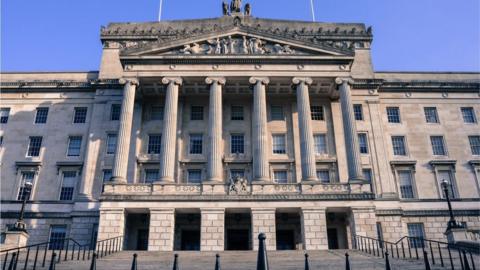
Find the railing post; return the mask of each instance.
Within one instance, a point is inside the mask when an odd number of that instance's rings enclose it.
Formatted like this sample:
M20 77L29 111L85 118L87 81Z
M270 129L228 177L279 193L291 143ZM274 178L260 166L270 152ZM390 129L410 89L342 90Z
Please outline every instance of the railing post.
M220 256L217 252L216 256L215 265L215 269L213 270L221 270L220 261Z
M430 264L428 259L428 255L426 251L424 250L423 249L423 254L424 260L425 270L431 270Z
M432 246L432 242L429 242L429 246L432 259L432 264L435 265L435 260Z
M83 247L83 251L82 260L83 262L85 260L86 248L88 246L84 245Z
M173 268L171 269L175 270L179 270L178 255L179 254L174 254L174 257Z
M469 264L466 254L465 250L463 250L463 257L465 270L471 270L470 266L469 265Z
M36 270L36 268L38 257L40 245L37 245L37 247L35 257L33 266L33 270Z
M52 252L52 255L50 263L49 270L55 270L56 258L56 253L54 252Z
M24 270L26 270L28 265L28 261L30 253L30 247L28 247L27 250L27 254L25 260L24 266Z
M20 250L18 247L17 251L17 255L14 266L14 270L18 269L17 268L18 261L20 256Z
M404 244L402 240L401 242L401 246L403 259L405 259L405 253Z
M461 249L457 249L458 253L459 260L461 264L461 269L464 270L465 270L464 264L461 251L459 250Z
M12 257L9 264L8 270L12 270L14 269L14 265L16 260L17 254L15 251L13 254L12 252Z
M350 266L349 255L348 253L345 253L345 268L346 270L350 270Z
M472 265L472 269L475 270L476 270L476 265L475 267L474 259L472 253L473 252L469 252L470 257Z
M267 236L263 233L260 233L258 236L259 242L259 246L257 260L257 266L256 270L269 270L268 261L265 243L266 237Z
M72 243L71 259L73 261L74 260L75 246L75 242Z
M45 267L46 259L47 252L48 246L48 244L45 244L44 254L42 264L42 268Z
M385 253L385 261L386 267L385 265L385 270L390 270L392 269L391 266L389 259L389 255L388 251L386 252Z
M447 250L448 250L449 257L451 268L453 270L454 270L454 266L452 256L451 251L449 246L447 246Z
M444 267L444 264L442 252L440 247L440 243L437 242L437 246L439 254L440 262L442 267Z
M305 257L304 270L310 270L310 267L308 257L309 257L308 253L305 253L304 255Z
M133 258L131 268L131 270L137 270L137 254L135 254L137 253L133 254Z
M90 270L96 270L96 260L97 256L96 252L93 252L92 258L90 266Z
M418 251L418 247L417 243L416 238L411 238L414 240L414 244L416 257L417 261L419 258Z

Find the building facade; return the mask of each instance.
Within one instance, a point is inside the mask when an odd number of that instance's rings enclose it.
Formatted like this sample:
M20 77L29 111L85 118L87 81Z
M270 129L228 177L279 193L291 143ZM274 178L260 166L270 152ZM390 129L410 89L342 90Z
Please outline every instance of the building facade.
M395 241L406 235L445 240L448 211L440 185L443 180L450 181L455 215L469 227L479 227L480 157L480 79L477 73L374 72L369 49L373 39L372 30L363 24L339 24L263 19L250 16L250 7L243 13L227 9L222 18L143 23L113 23L101 29L103 52L99 72L2 73L0 114L1 210L2 231L15 222L23 198L27 195L26 220L30 244L68 236L84 244L123 235L125 250L245 250L258 248L256 234L266 233L268 249L297 249L314 250L352 247L352 236L356 234Z

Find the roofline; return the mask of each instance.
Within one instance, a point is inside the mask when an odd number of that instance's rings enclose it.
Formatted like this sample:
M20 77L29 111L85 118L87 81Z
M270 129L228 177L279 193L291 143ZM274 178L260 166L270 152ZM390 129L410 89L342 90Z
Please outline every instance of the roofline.
M385 74L479 74L480 76L480 71L435 71L375 71L374 74L384 73Z
M0 74L52 74L59 73L63 74L74 73L78 74L83 73L99 73L99 71L95 71L93 70L91 71L4 71L0 72Z

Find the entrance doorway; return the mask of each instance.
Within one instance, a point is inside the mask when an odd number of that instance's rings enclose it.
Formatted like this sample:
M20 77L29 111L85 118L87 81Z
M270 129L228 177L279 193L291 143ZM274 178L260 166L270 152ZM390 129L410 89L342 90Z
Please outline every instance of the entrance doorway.
M226 250L252 250L251 233L251 215L247 209L235 209L233 210L229 210L225 215L225 233L226 231L225 239L226 243L225 244Z
M348 249L348 239L347 235L348 221L348 214L345 212L327 212L327 226L328 248L331 249Z
M126 219L125 238L125 244L126 250L148 250L149 225L149 214L143 213L127 213Z
M276 242L277 250L298 250L302 248L301 222L299 210L297 209L279 209L276 213Z
M200 250L200 243L201 217L199 211L191 210L185 210L182 212L175 214L175 225L174 250L196 251Z

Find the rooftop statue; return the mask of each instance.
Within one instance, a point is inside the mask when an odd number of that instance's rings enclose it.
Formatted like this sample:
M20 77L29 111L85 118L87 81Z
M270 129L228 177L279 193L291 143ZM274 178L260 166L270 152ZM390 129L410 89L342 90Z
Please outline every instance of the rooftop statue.
M225 16L229 15L228 8L228 3L224 1L222 3L223 15Z
M230 9L231 13L237 13L241 12L242 0L232 0L230 5Z
M245 8L244 12L245 16L250 16L251 14L251 6L248 2L245 6Z

